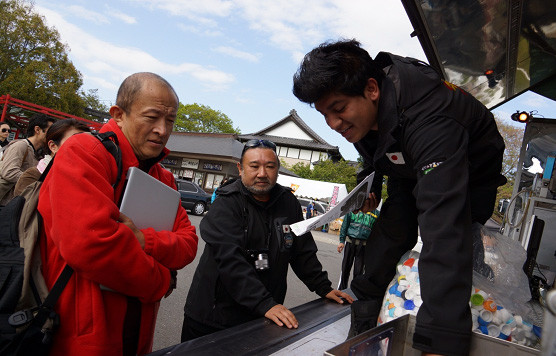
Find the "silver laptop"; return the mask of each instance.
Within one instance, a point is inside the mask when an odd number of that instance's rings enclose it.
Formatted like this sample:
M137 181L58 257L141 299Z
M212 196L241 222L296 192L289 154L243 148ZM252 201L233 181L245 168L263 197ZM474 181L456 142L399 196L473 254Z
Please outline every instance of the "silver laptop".
M180 193L149 175L136 167L132 167L128 170L127 177L127 183L122 201L120 211L129 217L139 229L151 227L158 231L172 231L177 212L180 202Z

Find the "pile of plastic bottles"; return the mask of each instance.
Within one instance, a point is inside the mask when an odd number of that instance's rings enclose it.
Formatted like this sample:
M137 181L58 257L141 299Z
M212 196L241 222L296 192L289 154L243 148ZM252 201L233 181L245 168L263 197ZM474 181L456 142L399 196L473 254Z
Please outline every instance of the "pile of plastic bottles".
M470 299L473 324L473 331L495 337L514 342L521 345L530 346L536 345L540 336L540 329L525 320L519 315L515 315L495 302L486 292L478 289L474 289Z
M403 315L408 314L416 315L418 310L422 303L419 280L418 267L418 262L419 252L411 251L406 259L403 259L401 263L397 265L397 273L394 279L390 284L387 292L383 301L383 307L378 320L379 324L385 323Z
M474 288L471 292L470 302L473 324L473 331L527 346L536 346L540 337L540 329L525 320L519 315L515 315L495 302L486 292ZM378 325L382 324L404 315L409 314L416 315L418 310L422 303L418 270L419 252L412 251L403 258L397 266L397 271L396 275L390 284L383 300L383 306L378 319Z

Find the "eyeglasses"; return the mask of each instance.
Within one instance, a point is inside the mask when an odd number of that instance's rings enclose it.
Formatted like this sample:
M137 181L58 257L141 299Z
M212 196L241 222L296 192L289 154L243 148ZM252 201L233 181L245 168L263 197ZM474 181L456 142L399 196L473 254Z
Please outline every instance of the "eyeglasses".
M4 132L2 133L10 131L10 129L3 128L2 130L1 128L1 132Z
M246 142L243 149L242 154L247 150L251 148L255 148L261 146L269 148L276 152L276 145L272 142L268 140L265 140L253 139Z

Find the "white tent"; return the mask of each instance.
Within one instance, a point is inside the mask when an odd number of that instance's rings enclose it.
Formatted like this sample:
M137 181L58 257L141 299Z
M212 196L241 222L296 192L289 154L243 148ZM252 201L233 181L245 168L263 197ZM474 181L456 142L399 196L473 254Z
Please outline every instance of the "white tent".
M304 197L329 202L332 206L346 197L348 194L345 184L325 182L293 177L280 174L278 176L277 182L283 186L291 188L294 190L294 194L299 197Z

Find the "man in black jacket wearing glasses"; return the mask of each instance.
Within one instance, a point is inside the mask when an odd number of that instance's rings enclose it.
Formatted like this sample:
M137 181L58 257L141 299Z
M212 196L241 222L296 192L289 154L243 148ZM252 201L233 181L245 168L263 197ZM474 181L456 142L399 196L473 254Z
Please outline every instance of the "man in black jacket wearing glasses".
M264 316L280 326L297 329L298 322L292 312L282 305L286 294L288 264L311 291L315 291L320 296L343 303L342 297L351 303L352 299L348 294L334 289L316 256L317 248L310 232L296 237L290 230L290 225L303 220L301 206L290 190L276 184L280 163L275 151L275 144L266 140L251 140L245 143L238 168L241 179L219 188L219 196L201 222L200 231L206 246L194 275L185 306L185 315L182 333L182 342L246 322Z

